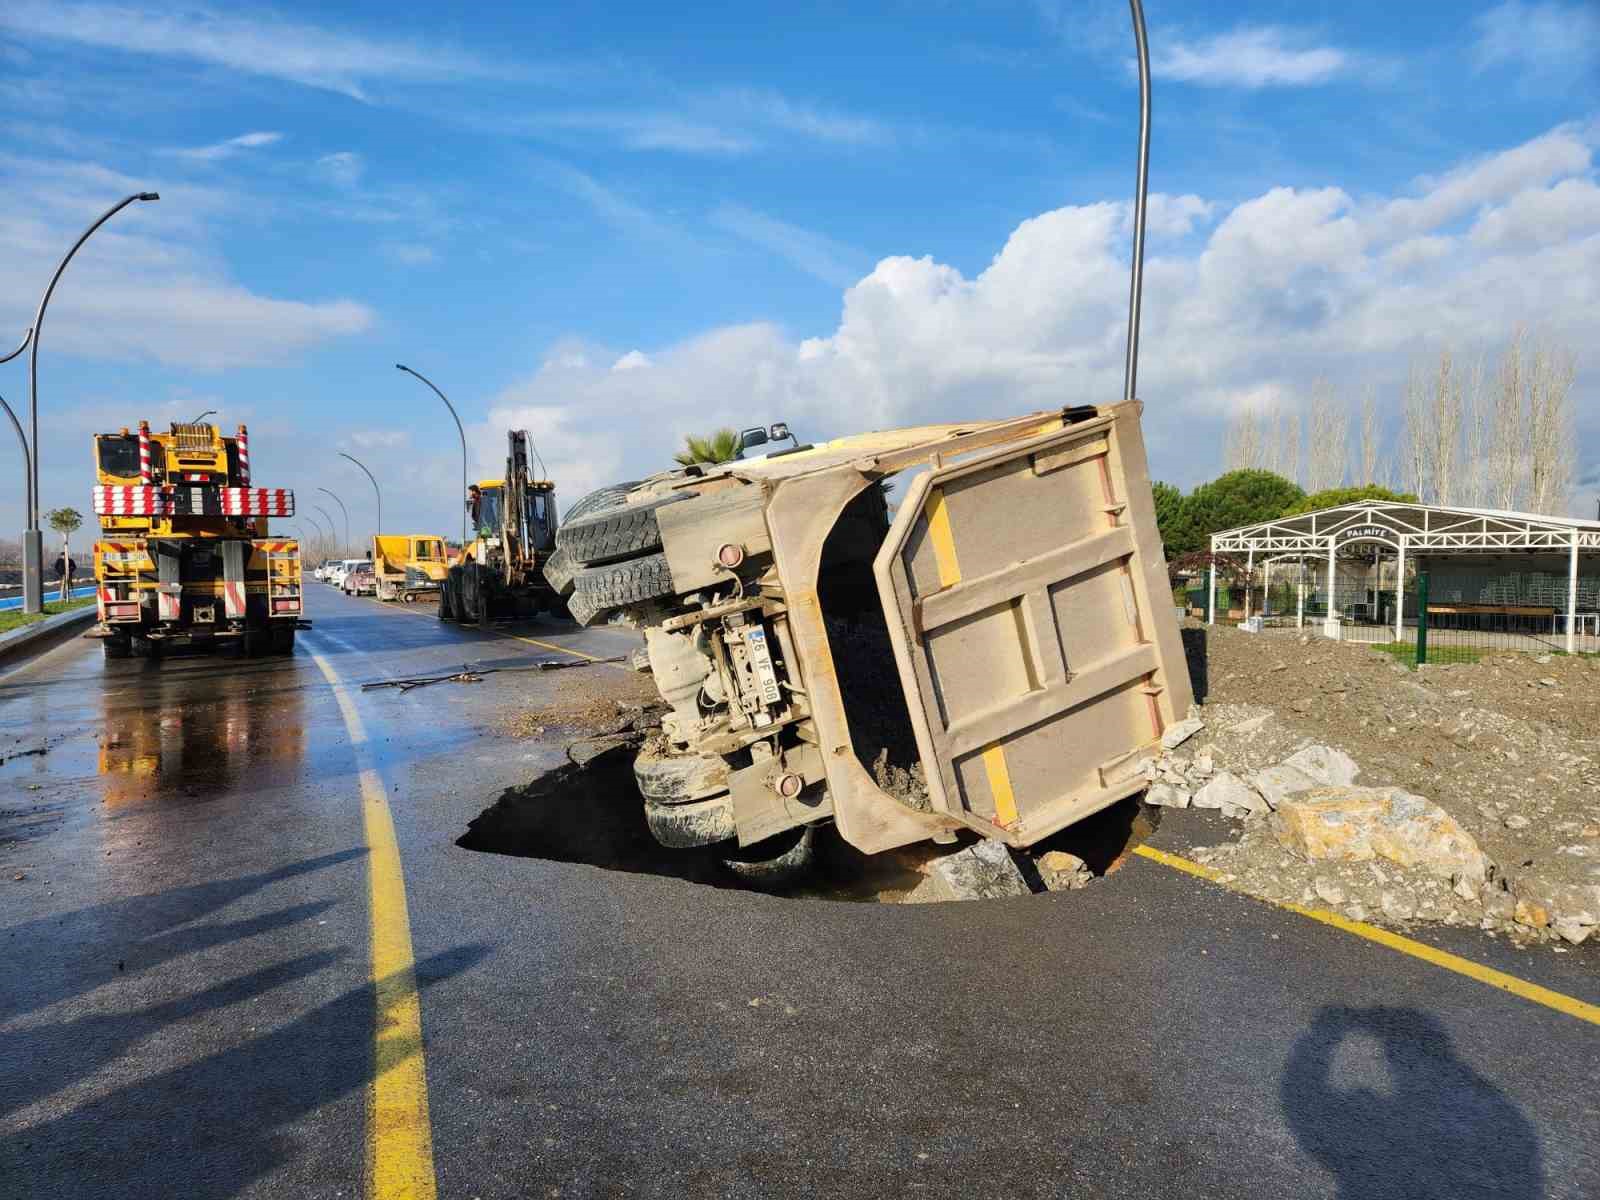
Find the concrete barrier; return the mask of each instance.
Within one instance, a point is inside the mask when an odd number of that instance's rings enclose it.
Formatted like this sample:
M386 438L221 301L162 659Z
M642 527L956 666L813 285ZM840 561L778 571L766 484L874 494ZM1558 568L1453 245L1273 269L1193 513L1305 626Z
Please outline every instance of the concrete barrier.
M57 614L0 634L0 663L11 664L42 652L92 624L98 618L95 605L86 606Z

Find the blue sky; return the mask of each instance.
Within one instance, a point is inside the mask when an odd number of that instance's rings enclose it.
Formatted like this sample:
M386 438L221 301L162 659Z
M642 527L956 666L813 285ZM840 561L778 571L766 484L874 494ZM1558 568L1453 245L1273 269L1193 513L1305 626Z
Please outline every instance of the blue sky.
M154 188L164 199L122 214L82 251L53 303L41 360L44 503L87 505L89 433L146 417L157 423L210 408L251 423L259 482L334 489L370 522L369 485L336 451L362 456L385 480L388 525L448 532L456 523L460 452L443 407L391 364L404 360L446 389L468 423L475 473L492 474L508 424L529 427L569 500L591 487L658 467L684 432L785 418L807 439L877 426L1117 398L1135 107L1126 6L1118 0L1061 3L529 6L328 4L240 8L11 0L0 10L0 326L20 336L55 259L85 222L126 191ZM1519 324L1579 351L1580 472L1600 488L1600 363L1590 346L1600 285L1600 9L1592 3L1151 3L1148 7L1156 81L1152 238L1142 380L1155 473L1187 485L1216 473L1229 412L1265 402L1303 409L1319 376L1348 401L1377 386L1392 425L1407 364L1439 352L1491 350ZM0 532L21 527L19 488L0 484ZM0 366L0 395L26 402L26 370ZM15 477L15 446L0 437L0 481Z

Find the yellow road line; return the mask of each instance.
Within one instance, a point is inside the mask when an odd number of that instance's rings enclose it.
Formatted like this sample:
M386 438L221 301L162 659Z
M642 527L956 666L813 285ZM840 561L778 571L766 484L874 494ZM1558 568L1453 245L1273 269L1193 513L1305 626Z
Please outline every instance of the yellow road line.
M1600 1006L1577 999L1381 928L1327 911L1293 903L1268 900L1273 905L1360 937L1589 1023L1600 1025ZM1142 844L1134 849L1135 853L1166 866L1226 887L1219 872L1200 863Z
M365 1195L373 1200L434 1200L436 1193L419 999L400 854L383 781L370 760L365 729L352 697L327 659L313 653L312 658L332 688L357 758L369 868L370 970L376 993L374 1070L367 1096Z

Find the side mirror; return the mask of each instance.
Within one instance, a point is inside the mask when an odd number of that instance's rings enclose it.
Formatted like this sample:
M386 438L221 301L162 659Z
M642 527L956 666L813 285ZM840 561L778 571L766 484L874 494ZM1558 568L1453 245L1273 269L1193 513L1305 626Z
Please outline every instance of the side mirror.
M778 422L770 426L769 435L772 441L793 440L793 436L787 424L783 422Z
M759 427L754 427L743 430L740 435L740 449L746 449L767 443L768 439L768 433L766 429Z

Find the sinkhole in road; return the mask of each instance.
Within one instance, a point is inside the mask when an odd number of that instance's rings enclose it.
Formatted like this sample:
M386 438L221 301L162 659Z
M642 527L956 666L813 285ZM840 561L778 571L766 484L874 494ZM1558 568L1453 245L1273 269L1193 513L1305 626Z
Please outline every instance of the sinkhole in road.
M865 855L842 840L830 822L816 829L815 860L804 876L780 886L759 886L737 876L722 862L721 848L671 849L661 846L649 832L632 772L638 744L631 739L620 739L520 785L506 789L472 821L456 845L469 850L592 866L627 873L651 874L718 888L751 891L787 898L880 903L918 902L934 861L972 843L972 837L953 847L926 842L875 855ZM1096 880L1116 871L1135 847L1153 834L1160 811L1146 807L1134 796L1086 819L1014 857L1033 892L1049 890L1035 861L1050 850L1062 850L1081 858Z

